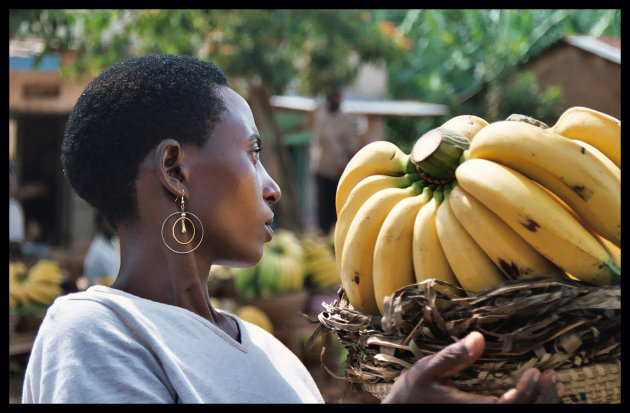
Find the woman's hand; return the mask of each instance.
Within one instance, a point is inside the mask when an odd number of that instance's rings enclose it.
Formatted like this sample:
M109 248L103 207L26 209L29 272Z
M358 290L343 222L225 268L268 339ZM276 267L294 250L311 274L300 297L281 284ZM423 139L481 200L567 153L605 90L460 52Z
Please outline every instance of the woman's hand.
M490 396L468 393L459 390L448 382L451 376L473 364L482 354L485 344L483 336L477 332L472 332L462 340L447 347L433 355L425 357L418 361L397 379L383 403L561 403L562 384L556 382L556 373L552 370L547 370L542 373L537 368L529 368L525 370L514 388L507 391L499 398Z

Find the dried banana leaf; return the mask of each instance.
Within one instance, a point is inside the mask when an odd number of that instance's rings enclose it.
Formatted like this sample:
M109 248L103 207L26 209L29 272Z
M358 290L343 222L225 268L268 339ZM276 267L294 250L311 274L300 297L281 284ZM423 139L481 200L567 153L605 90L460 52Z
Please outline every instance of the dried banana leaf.
M619 286L604 287L587 285L568 279L552 277L541 277L523 280L510 280L488 290L467 296L461 288L462 297L447 296L434 287L449 285L438 280L428 280L402 288L385 299L383 316L370 316L354 310L348 301L342 287L334 303L323 304L324 310L317 316L322 327L334 332L349 352L346 367L347 381L366 383L391 383L407 367L419 358L436 352L474 330L484 333L487 342L484 353L474 366L461 372L454 379L465 381L491 374L495 377L516 375L529 366L559 369L620 359L621 311L621 294Z

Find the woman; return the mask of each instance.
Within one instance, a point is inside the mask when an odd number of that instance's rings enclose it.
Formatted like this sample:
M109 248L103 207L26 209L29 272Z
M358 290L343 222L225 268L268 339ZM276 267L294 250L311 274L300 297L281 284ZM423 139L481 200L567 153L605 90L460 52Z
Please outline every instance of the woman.
M273 206L282 194L260 162L261 141L248 103L230 88L223 73L215 65L185 56L154 55L131 59L113 66L92 81L78 100L69 119L62 148L62 163L66 175L77 193L105 215L117 227L121 252L120 271L112 287L94 286L85 291L58 298L49 309L35 341L25 376L22 402L121 403L316 403L324 401L309 373L296 356L264 330L211 306L206 284L211 265L253 266L261 259L264 243L272 239ZM432 357L421 360L397 382L386 402L493 402L497 399L462 393L442 381L473 362L483 349L483 337L475 333ZM558 401L553 371L541 374L532 368L524 374L516 389L507 393L500 401Z

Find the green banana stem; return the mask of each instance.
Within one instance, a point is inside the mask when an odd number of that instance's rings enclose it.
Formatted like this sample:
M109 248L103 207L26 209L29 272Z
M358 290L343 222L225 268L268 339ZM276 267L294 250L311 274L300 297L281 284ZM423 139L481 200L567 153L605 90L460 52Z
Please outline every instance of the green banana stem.
M459 164L461 164L466 161L470 159L470 150L468 149L462 152L459 160Z
M421 195L425 196L427 200L431 199L435 190L430 184L429 186L425 186L422 191Z
M438 186L433 192L433 198L435 198L438 204L442 202L443 198L443 188L442 186Z
M444 185L443 188L442 193L443 197L442 202L447 201L452 189L451 185Z
M405 173L404 178L410 182L410 184L420 179L421 179L419 175L415 169L415 166L413 172Z
M414 163L410 154L408 154L403 162L404 165L406 165L406 169L405 167L404 172L405 174L412 173L417 173L416 167Z
M462 152L466 151L469 147L470 143L466 137L459 133L446 129L433 129L418 139L411 152L411 160L415 166L420 176L430 182L438 184L444 184L455 180L455 169L459 165Z
M414 195L419 195L423 191L426 186L427 188L427 184L423 179L419 179L416 181L412 182L411 186L413 187L413 191Z

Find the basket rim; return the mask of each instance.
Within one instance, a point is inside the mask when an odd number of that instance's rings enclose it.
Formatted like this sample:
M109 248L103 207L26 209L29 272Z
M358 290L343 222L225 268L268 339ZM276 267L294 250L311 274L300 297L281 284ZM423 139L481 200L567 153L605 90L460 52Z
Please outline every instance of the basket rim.
M549 368L574 374L610 364L615 365L620 363L620 329L616 328L620 320L620 286L612 286L608 289L553 277L539 277L526 280L510 280L494 288L470 296L450 298L436 290L435 286L449 284L431 279L402 288L387 298L391 312L378 316L361 313L351 306L343 288L339 288L337 300L331 304L324 304L324 309L318 317L324 329L335 332L342 343L349 350L345 380L366 387L378 388L390 385L406 368L403 362L414 361L432 352L426 346L417 353L413 347L417 340L409 338L418 331L421 322L414 326L410 324L403 329L397 329L405 321L401 314L406 307L425 312L424 317L443 316L435 304L437 299L447 300L446 308L452 308L451 304L455 303L465 309L479 310L476 306L486 305L495 297L497 301L525 291L533 297L539 287L544 292L575 290L564 301L572 311L579 311L584 295L594 301L610 301L605 304L613 309L602 310L614 315L612 327L605 330L606 334L596 351L585 345L580 348L585 337L580 329L597 328L584 322L565 323L563 331L552 330L550 336L554 341L540 343L519 357L499 352L492 358L486 353L462 375L452 378L460 383L479 381L480 377L504 377L510 375L517 377L526 367ZM433 353L464 336L450 336L450 342L444 341L440 344L436 338L432 343L429 336L422 337L433 346ZM405 307L400 304L406 294L421 302L420 310L412 306ZM413 353L414 358L397 359L400 348L402 352ZM612 374L611 380L618 380L620 376L619 372ZM383 325L389 315L389 332ZM396 305L400 306L397 314L391 309ZM480 331L486 337L494 332ZM508 300L504 300L508 306L514 303ZM553 348L544 348L549 344L553 344ZM585 354L584 347L590 352ZM591 345L593 340L585 343ZM379 360L373 361L377 355Z
M562 397L562 401L569 404L582 402L595 403L620 403L621 397L621 369L620 360L616 362L596 363L588 365L557 370L558 382L563 384L564 390ZM454 385L464 391L474 391L484 394L498 396L516 385L514 378L494 383L490 380L486 381L485 386L481 383L476 386L465 387L456 380L452 381ZM363 390L382 400L390 392L393 382L362 382L361 386Z

